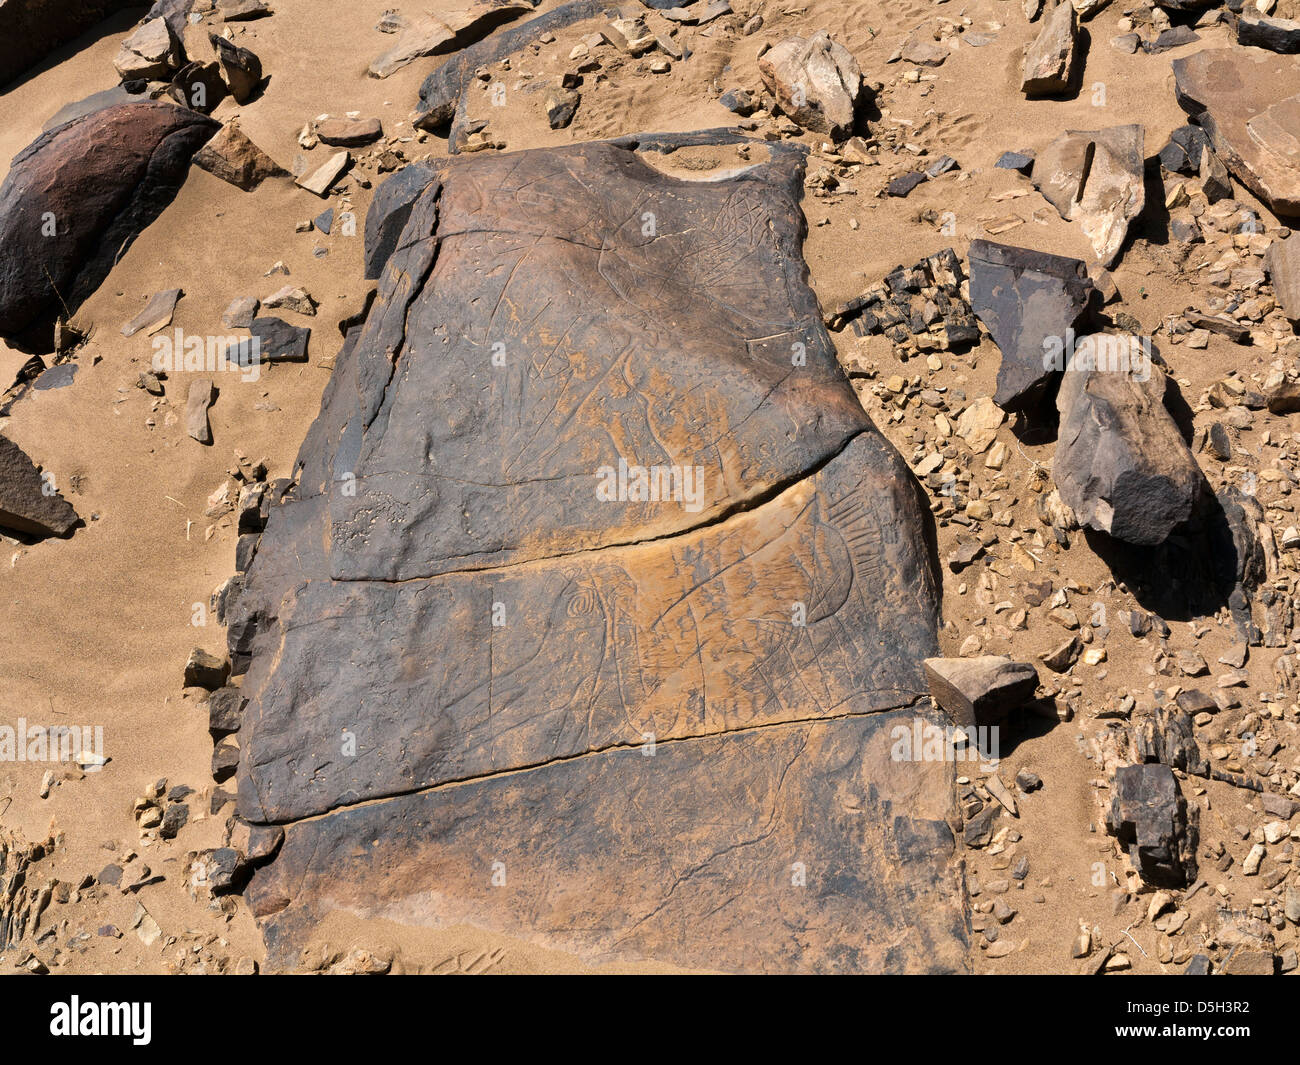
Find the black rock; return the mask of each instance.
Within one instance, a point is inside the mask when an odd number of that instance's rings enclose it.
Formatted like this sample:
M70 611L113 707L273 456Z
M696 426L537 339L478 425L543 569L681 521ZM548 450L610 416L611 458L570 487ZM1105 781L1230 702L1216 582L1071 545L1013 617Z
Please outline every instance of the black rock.
M754 100L752 94L743 89L734 89L723 93L719 99L720 103L730 111L743 116L749 116L756 110L758 105Z
M1197 954L1192 957L1182 975L1208 976L1211 972L1211 963L1209 957L1204 954Z
M315 228L326 235L331 233L334 220L334 208L330 208L313 219L313 224Z
M918 171L902 175L891 180L888 185L888 193L891 197L904 198L920 184L927 180L927 176L924 172Z
M1034 162L1034 157L1029 154L1020 152L1006 151L997 160L995 167L1001 169L1010 169L1028 175L1032 169Z
M1148 54L1157 54L1193 43L1202 39L1190 27L1179 25L1162 31L1154 40L1142 43L1143 50Z
M1146 883L1165 887L1186 887L1196 878L1197 810L1187 806L1171 768L1162 764L1149 763L1122 767L1115 771L1111 806L1107 822L1108 831L1124 845L1136 870Z
M224 782L233 776L238 768L240 755L238 747L227 740L222 740L216 746L213 752L211 765L213 780L219 784Z
M1238 42L1243 45L1258 47L1285 54L1300 53L1300 21L1243 14L1237 20Z
M379 186L367 212L365 227L365 279L376 280L381 276L384 265L395 250L400 235L407 223L416 199L425 192L433 179L433 169L425 163L412 163Z
M254 318L250 330L251 334L260 342L259 355L262 362L289 361L307 361L307 347L311 332L310 328L295 326L278 318L267 316Z
M1187 174L1198 174L1203 150L1207 144L1204 131L1199 127L1191 125L1184 125L1177 128L1171 133L1169 141L1160 152L1158 157L1161 164L1167 171Z
M0 526L35 536L66 536L77 525L79 518L72 506L55 490L54 482L47 479L21 448L5 437L0 436Z
M1145 716L1133 725L1133 743L1138 756L1143 762L1160 763L1193 775L1209 776L1209 764L1196 741L1191 716L1179 707L1158 707L1154 714Z
M218 689L210 696L208 705L209 719L209 731L215 735L225 735L239 731L242 721L243 711L247 701L237 687L225 686Z
M1067 338L1088 309L1094 290L1084 261L976 239L969 250L971 308L989 330L1002 354L994 402L1010 411L1029 409L1040 403L1061 374ZM1055 363L1051 358L1053 344L1057 355Z
M0 336L35 350L51 351L54 321L75 309L95 291L138 234L159 216L185 180L192 155L220 128L218 123L192 110L161 102L125 103L95 111L45 133L15 157L0 192L0 302Z

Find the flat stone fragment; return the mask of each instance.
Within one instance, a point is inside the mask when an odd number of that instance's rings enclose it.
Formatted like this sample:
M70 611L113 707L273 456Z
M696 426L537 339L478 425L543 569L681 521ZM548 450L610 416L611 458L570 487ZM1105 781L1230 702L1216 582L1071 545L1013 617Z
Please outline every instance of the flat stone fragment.
M1244 12L1237 19L1238 43L1244 46L1251 46L1263 48L1282 54L1293 54L1300 53L1300 21L1262 16L1255 16Z
M1294 322L1300 322L1300 237L1293 235L1283 240L1275 239L1264 256L1264 265L1274 289L1277 300L1287 318Z
M1002 354L994 402L1007 411L1029 409L1041 402L1064 366L1063 353L1068 334L1078 324L1088 308L1094 291L1086 264L1080 260L979 240L972 242L969 253L971 307L996 341ZM1053 349L1059 358L1053 365Z
M66 536L79 521L76 511L53 487L53 483L46 480L24 451L6 437L0 436L0 527L36 536Z
M1045 19L1038 36L1025 53L1021 90L1027 97L1065 93L1069 88L1076 60L1077 18L1071 3L1061 2Z
M1067 131L1038 156L1031 180L1065 220L1078 221L1102 266L1111 267L1118 260L1131 222L1140 215L1145 204L1143 126L1134 124L1093 131Z
M1080 523L1129 543L1148 546L1162 543L1175 528L1190 517L1203 489L1204 477L1164 402L1167 379L1159 367L1134 361L1133 338L1090 336L1079 341L1060 386L1056 404L1061 417L1053 473L1062 501L1074 511Z
M50 350L53 321L79 306L96 289L138 234L159 216L185 179L192 155L221 127L208 117L169 103L139 102L99 110L43 134L15 158L0 191L0 296L0 337ZM55 219L55 232L47 235L46 219Z
M1260 49L1238 47L1207 49L1172 62L1178 103L1206 130L1211 146L1234 176L1282 216L1300 216L1300 56L1284 56Z
M839 139L849 136L852 132L861 81L861 72L855 59L843 46L833 41L824 30L809 37L790 37L776 45L759 58L759 70L765 84L777 99L783 112L804 128Z
M196 166L245 191L253 191L267 178L287 176L287 172L249 138L234 122L225 125L195 156L193 161Z
M377 118L363 119L332 118L321 121L316 127L316 134L323 143L333 146L346 147L360 147L378 140L383 134L381 121Z
M337 153L316 170L307 175L294 179L299 186L322 197L326 196L334 183L350 165L351 159L350 153L346 150Z
M142 331L147 335L151 335L171 323L176 306L183 293L181 289L171 289L154 294L141 312L121 329L121 334L125 337L130 337Z
M597 960L648 958L690 967L754 971L963 971L967 965L963 905L954 875L952 763L896 757L894 734L930 722L920 658L937 653L937 576L927 538L925 501L904 463L868 420L835 358L802 260L804 151L765 144L759 161L675 176L661 152L706 138L686 133L430 162L423 192L395 194L379 217L407 219L382 262L379 292L363 324L351 326L298 461L298 487L275 506L228 618L231 659L247 701L239 726L238 813L249 825L284 825L284 845L248 887L274 960L284 965L332 909L433 927L465 923ZM660 238L646 241L634 207L654 201ZM505 864L504 890L472 853ZM355 752L340 748L341 729L357 737Z
M122 79L166 80L172 71L179 67L183 50L165 19L156 18L146 22L124 40L114 61L115 68Z
M258 345L258 354L263 362L286 361L306 361L308 357L307 348L311 330L305 327L298 327L272 316L255 317L249 327Z
M997 724L1011 712L1034 698L1038 680L1037 671L1031 664L1018 662L1003 656L979 656L971 658L928 658L923 663L931 694L942 709L949 714L954 724L964 726Z
M207 445L212 443L212 435L208 417L208 410L214 399L214 389L211 379L200 378L191 383L188 395L186 410L186 424L188 434L198 442Z
M369 74L376 78L386 78L416 59L453 49L456 43L467 44L469 34L481 36L494 27L522 13L533 11L533 5L525 0L474 0L468 4L440 9L437 14L420 16L409 23L393 46L370 63Z

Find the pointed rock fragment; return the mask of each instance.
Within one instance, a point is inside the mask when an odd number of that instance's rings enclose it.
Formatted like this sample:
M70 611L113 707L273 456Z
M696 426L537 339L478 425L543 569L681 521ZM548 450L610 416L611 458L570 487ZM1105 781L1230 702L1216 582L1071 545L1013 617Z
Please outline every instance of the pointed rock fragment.
M979 656L971 658L928 658L923 664L931 695L957 726L969 726L994 724L1006 717L1008 713L1033 699L1038 681L1037 671L1031 664L1018 662L1003 656Z
M194 165L245 191L252 191L269 177L287 176L287 172L259 147L232 121L224 126L194 157Z
M0 527L38 536L64 536L73 529L79 519L74 509L53 487L53 482L46 479L24 451L6 437L0 436Z
M1143 146L1144 134L1142 125L1132 124L1091 131L1067 131L1042 152L1035 162L1032 181L1065 220L1078 221L1103 266L1111 267L1120 255L1131 222L1141 213L1145 203Z
M1021 88L1024 94L1031 97L1064 93L1069 89L1076 59L1077 23L1075 11L1070 3L1061 1L1045 20L1038 36L1026 51Z

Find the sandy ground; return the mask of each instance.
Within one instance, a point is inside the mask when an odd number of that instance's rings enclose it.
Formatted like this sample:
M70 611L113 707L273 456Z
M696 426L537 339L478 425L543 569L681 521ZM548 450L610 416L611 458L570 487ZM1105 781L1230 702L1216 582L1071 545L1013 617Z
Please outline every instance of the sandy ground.
M282 179L249 194L196 169L161 220L139 238L74 321L88 335L73 387L25 396L0 426L55 478L86 523L70 540L5 546L0 561L0 720L103 725L110 764L99 774L64 769L47 800L37 796L46 765L0 764L0 822L28 840L63 833L41 873L74 884L132 849L164 880L131 895L111 891L53 908L47 919L92 932L84 952L62 952L60 971L165 971L263 956L257 929L242 904L224 915L191 898L184 885L185 852L220 844L229 808L207 817L211 749L204 709L182 697L181 668L192 646L222 651L225 633L213 622L193 625L195 609L234 568L234 520L205 518L206 500L241 454L287 476L340 344L337 323L363 303L361 238L294 230L328 204ZM1169 61L1190 49L1154 56L1122 54L1110 46L1119 4L1091 20L1085 89L1075 100L1026 102L1017 90L1021 48L1036 34L1013 0L955 3L732 0L737 15L680 32L695 54L664 75L649 74L647 60L614 58L567 130L548 129L539 84L572 67L568 51L593 25L574 27L503 73L512 102L492 118L493 133L512 150L646 130L683 130L735 124L715 97L729 87L759 88L756 57L760 44L823 26L855 55L868 82L884 82L872 131L900 129L931 158L951 153L962 168L897 200L878 195L890 178L915 167L912 155L883 153L831 196L809 195L806 255L813 286L825 307L855 295L894 267L952 245L961 255L990 219L1015 214L1024 224L993 239L1086 258L1089 248L1077 226L1062 221L1022 176L992 167L1004 149L1042 149L1062 131L1141 121L1150 157L1185 120L1174 99ZM1020 949L997 962L973 952L976 969L1000 972L1075 971L1068 950L1079 919L1118 940L1144 904L1113 913L1110 878L1095 886L1094 862L1122 875L1089 782L1100 771L1084 752L1097 723L1031 721L1004 746L1003 779L1028 765L1045 779L1016 823L1031 870L1009 927ZM378 115L409 159L447 151L444 139L415 137L408 121L420 81L439 61L419 60L385 81L365 77L366 63L392 42L373 28L392 0L322 6L309 0L276 0L274 17L237 27L272 77L264 97L241 109L227 100L215 117L240 116L243 130L287 168L302 151L296 139L305 121L323 113ZM215 446L202 448L186 435L183 416L189 375L174 373L160 402L134 386L151 353L149 338L118 333L154 291L184 288L173 325L193 333L223 332L219 315L235 296L267 296L287 280L306 288L320 303L312 329L310 362L273 367L258 383L223 381L211 417ZM549 971L582 968L575 960L472 930L422 932L334 920L320 929L321 957L356 946L402 954L399 967L414 971ZM131 21L124 17L68 47L0 99L0 160L18 153L61 106L117 82L111 60ZM990 341L931 374L920 359L901 365L884 339L857 341L848 330L835 338L847 368L873 363L880 377L859 379L868 409L882 421L871 387L892 373L916 374L972 398L993 393L999 354ZM1148 329L1192 302L1166 248L1138 240L1114 272L1126 309ZM906 64L886 62L916 24L935 16L965 20L994 39L984 47L960 47L929 81L904 82ZM1189 402L1229 371L1264 373L1273 356L1214 337L1207 351L1165 352ZM175 841L141 846L131 805L152 781L194 787L190 823ZM1106 664L1079 672L1090 697L1151 686L1149 644L1113 634ZM974 579L945 574L943 652L952 655L988 611L974 596ZM1003 500L1017 497L1017 528L1034 524L1027 479L1034 463L1051 467L1053 447L1019 443L1003 428L1010 451ZM1097 588L1110 574L1081 539L1034 574ZM1028 631L989 636L984 652L1031 658L1065 634L1035 617ZM1202 829L1252 822L1231 787L1212 785ZM155 917L165 937L149 948L127 930L138 901ZM1135 929L1134 971L1160 971L1149 926ZM328 203L364 212L371 193L346 179ZM970 868L981 879L996 877L1000 856L971 853ZM1215 625L1199 646L1211 662L1231 640ZM906 457L913 451L909 424L882 425ZM25 358L0 346L0 376L8 380ZM762 13L766 24L752 37L738 33L747 16ZM816 135L806 134L812 175L823 165ZM951 211L955 235L919 216ZM1226 43L1226 30L1215 28L1195 48ZM940 557L947 555L956 529L940 529ZM120 940L93 934L110 922L126 933ZM277 260L289 266L289 279L264 276ZM1251 664L1269 684L1263 655ZM331 149L306 153L315 167Z

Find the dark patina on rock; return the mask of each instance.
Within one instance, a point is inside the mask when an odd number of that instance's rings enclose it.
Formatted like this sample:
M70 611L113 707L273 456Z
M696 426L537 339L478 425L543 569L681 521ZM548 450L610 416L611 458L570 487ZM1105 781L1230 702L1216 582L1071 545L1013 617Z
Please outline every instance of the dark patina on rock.
M123 104L92 112L46 132L15 158L0 191L0 289L0 336L13 343L49 350L53 342L52 325L58 315L74 310L96 290L136 236L163 212L183 183L193 155L221 126L202 114L169 103L146 101Z
M248 886L274 958L283 965L331 909L431 926L468 923L600 961L651 958L691 967L775 971L948 971L966 968L966 919L954 872L952 764L895 760L892 733L928 716L920 659L936 653L937 575L924 502L905 464L866 418L836 360L802 262L802 151L756 144L754 164L675 172L678 152L717 144L717 135L677 135L432 162L424 189L381 193L370 262L384 271L366 323L351 329L299 458L300 486L270 517L231 617L231 651L248 703L240 723L239 813L249 824L284 824L285 844ZM657 500L599 491L625 467L692 469L698 494ZM504 890L493 886L493 860L504 864Z

